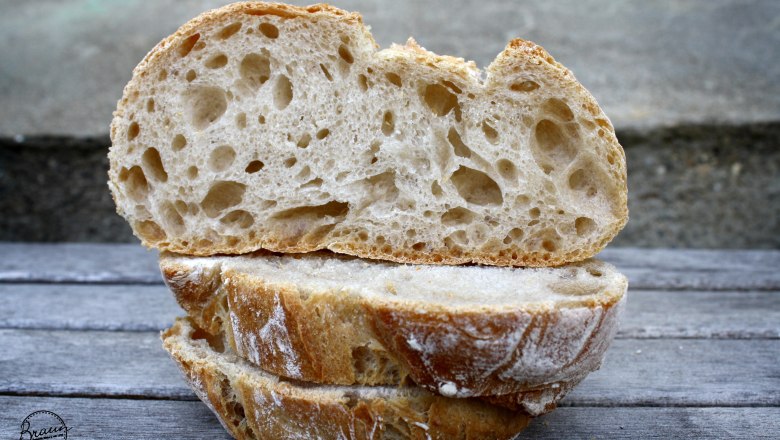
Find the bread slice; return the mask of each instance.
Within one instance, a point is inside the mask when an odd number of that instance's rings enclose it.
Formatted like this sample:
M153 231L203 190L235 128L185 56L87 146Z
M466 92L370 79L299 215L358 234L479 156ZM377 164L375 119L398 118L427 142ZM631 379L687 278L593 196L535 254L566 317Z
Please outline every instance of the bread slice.
M321 386L278 378L209 343L202 332L183 319L178 319L173 326L162 334L163 345L177 363L195 393L217 416L227 431L237 439L467 439L511 439L529 423L527 415L491 405L476 399L457 399L438 396L416 387Z
M472 266L405 265L353 258L324 252L298 255L278 255L262 252L250 256L194 257L162 253L160 260L161 273L177 300L197 324L212 335L227 334L227 343L236 353L275 375L312 382L335 384L399 385L409 380L431 391L453 397L490 396L492 401L536 415L549 411L570 389L598 367L615 333L628 281L611 266L596 259L559 268L504 268Z
M582 260L596 254L627 221L626 160L608 118L574 76L535 43L514 39L483 73L464 59L432 54L413 42L380 50L358 15L324 5L301 7L264 3L237 3L200 15L157 45L136 68L115 111L111 129L109 185L118 209L145 245L192 255L241 254L260 249L291 253L327 249L341 253L400 262L456 264L472 262L491 265L546 266Z

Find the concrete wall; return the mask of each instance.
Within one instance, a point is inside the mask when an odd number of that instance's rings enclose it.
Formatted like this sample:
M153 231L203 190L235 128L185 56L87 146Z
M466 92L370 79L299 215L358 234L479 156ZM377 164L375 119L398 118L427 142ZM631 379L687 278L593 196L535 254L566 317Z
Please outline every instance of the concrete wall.
M400 1L334 1L335 6L361 11L381 47L414 36L420 44L434 51L474 59L478 65L487 65L512 37L522 37L542 44L591 90L615 124L628 156L631 220L616 242L623 245L706 247L780 247L780 54L780 1L642 1L571 0L550 2L526 1ZM128 227L116 215L105 184L107 135L111 114L134 65L158 41L196 13L223 3L203 0L122 1L38 0L32 2L0 1L0 75L0 225L0 240L73 241L132 241Z

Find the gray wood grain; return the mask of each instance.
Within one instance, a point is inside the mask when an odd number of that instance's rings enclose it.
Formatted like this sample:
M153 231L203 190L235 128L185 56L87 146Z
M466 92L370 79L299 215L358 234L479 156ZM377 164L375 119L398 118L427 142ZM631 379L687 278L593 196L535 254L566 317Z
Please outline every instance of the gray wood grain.
M559 409L532 422L529 428L520 435L517 439L690 439L717 438L740 439L763 439L776 438L780 408L658 408L650 407L628 408L575 407ZM33 411L44 409L52 411L64 419L72 438L157 440L168 436L187 440L206 439L230 439L210 410L201 402L35 397L0 397L0 438L18 438L20 421Z
M174 316L183 314L166 287L159 285L30 284L0 284L0 328L148 331L161 330L171 324ZM706 291L651 291L631 289L625 313L622 320L618 338L780 338L780 292ZM40 313L45 310L56 310L58 313Z
M602 369L592 374L564 400L564 405L616 406L650 405L731 406L780 405L780 340L728 340L629 339L615 341L609 351ZM24 394L74 396L146 396L160 398L194 399L172 362L161 348L157 333L127 332L24 330L0 330L0 394Z
M610 248L600 254L600 258L613 263L628 276L632 287L646 289L753 290L780 290L780 251L728 251ZM156 260L156 252L146 250L137 244L40 244L0 243L0 281L11 282L129 283L152 284L161 282Z
M0 328L96 330L159 331L171 325L175 316L184 314L167 288L163 285L104 285L82 284L0 284ZM49 313L52 309L57 313Z

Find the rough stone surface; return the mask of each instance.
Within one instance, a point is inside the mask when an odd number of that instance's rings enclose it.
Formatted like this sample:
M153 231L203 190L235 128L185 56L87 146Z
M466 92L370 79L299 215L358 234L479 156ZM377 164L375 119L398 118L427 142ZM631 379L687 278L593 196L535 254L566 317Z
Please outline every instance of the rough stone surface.
M735 0L643 1L573 0L542 2L439 0L420 2L413 0L383 1L333 0L336 6L361 12L382 47L414 35L422 45L438 53L459 55L486 66L511 38L522 37L543 45L590 89L619 128L643 128L684 123L744 123L780 120L780 58L776 55L780 42L780 2L773 0ZM101 136L107 134L111 113L133 68L151 47L188 19L225 1L189 0L104 0L3 1L0 17L0 103L0 136L49 135Z
M626 150L628 165L630 222L613 243L625 246L713 248L780 248L780 124L756 124L749 126L691 126L649 131L619 131L618 136ZM82 241L115 242L135 241L126 223L116 214L106 183L108 138L88 140L33 138L20 143L7 138L0 141L0 233L0 241Z

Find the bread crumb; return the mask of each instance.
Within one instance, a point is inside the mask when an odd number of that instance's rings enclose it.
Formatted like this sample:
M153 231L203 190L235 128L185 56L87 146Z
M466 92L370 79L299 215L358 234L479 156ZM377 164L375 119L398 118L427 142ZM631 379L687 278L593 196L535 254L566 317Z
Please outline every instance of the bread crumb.
M439 386L439 393L442 395L446 397L451 397L455 396L458 392L457 386L453 383L451 382L445 382Z

